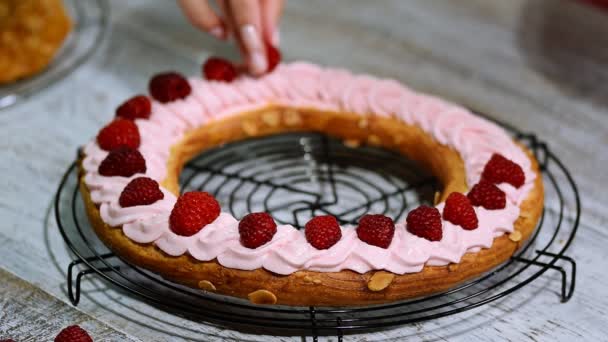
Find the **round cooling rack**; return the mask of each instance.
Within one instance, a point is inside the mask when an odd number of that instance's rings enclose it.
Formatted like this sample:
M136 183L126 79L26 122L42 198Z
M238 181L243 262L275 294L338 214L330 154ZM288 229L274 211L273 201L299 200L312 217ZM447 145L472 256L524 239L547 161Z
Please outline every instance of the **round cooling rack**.
M186 317L237 329L262 333L312 336L314 341L320 335L336 335L340 341L346 333L374 330L443 317L475 308L504 297L529 284L549 270L557 271L562 276L559 291L563 303L570 299L575 287L576 265L574 260L564 254L575 236L580 218L580 203L576 185L564 165L547 146L533 135L522 134L507 127L518 140L533 151L541 167L545 183L545 209L534 235L524 247L506 263L474 280L442 293L422 298L380 305L356 307L295 307L272 305L264 306L251 304L247 301L188 288L168 281L144 269L124 262L101 243L89 224L78 188L78 172L75 161L67 170L56 193L55 214L62 235L76 257L68 266L67 278L69 298L74 305L79 303L81 278L92 274L154 305ZM215 195L225 209L238 218L248 212L269 211L277 221L300 227L313 215L332 214L343 223L356 223L359 217L369 212L386 214L396 220L404 220L405 212L421 203L431 203L439 183L401 155L382 149L364 146L346 146L341 141L316 133L289 133L280 135L241 141L206 151L188 163L180 176L180 184L184 190L202 189Z
M66 77L91 57L101 44L108 28L109 6L106 0L92 0L88 1L76 0L64 0L65 6L73 23L72 31L64 42L62 47L52 61L42 72L27 78L15 82L0 86L0 109L6 108L18 103L36 94Z

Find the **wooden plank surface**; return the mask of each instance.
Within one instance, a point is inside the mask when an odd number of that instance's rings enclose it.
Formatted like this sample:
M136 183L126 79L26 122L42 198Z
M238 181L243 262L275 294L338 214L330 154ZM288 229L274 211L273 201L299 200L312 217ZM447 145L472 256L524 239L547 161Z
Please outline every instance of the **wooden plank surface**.
M568 0L453 1L435 0L405 1L315 1L288 1L282 32L282 49L287 60L301 59L397 79L416 88L465 104L541 137L571 170L580 188L584 210L580 231L569 254L577 260L579 268L578 289L570 303L560 305L556 293L559 282L558 274L548 274L510 297L460 315L376 333L349 336L346 340L460 340L464 341L519 340L571 341L576 340L608 340L607 297L608 279L602 262L607 258L608 192L608 173L603 170L608 164L608 87L608 16ZM171 1L112 1L112 27L109 38L98 55L68 79L48 89L30 101L0 113L0 218L0 266L61 300L66 300L65 274L70 258L49 210L53 194L62 174L75 155L76 147L86 142L113 114L114 106L131 94L144 91L150 74L173 68L187 74L199 73L199 63L212 53L235 57L232 47L211 40L189 26ZM78 308L91 316L91 324L108 325L144 341L214 340L293 341L302 338L261 336L241 333L184 319L150 306L92 277L83 281L83 297ZM19 287L4 287L12 278L0 273L1 300L24 293ZM0 331L6 330L6 320L1 319ZM112 330L98 330L101 338ZM25 300L18 305L33 305ZM37 334L35 326L29 334Z
M16 341L23 342L31 341L35 342L52 341L57 334L64 328L71 325L78 325L95 337L95 341L136 341L136 339L130 338L96 319L51 296L45 292L5 271L0 269L0 278L2 282L0 289L0 340L10 338Z

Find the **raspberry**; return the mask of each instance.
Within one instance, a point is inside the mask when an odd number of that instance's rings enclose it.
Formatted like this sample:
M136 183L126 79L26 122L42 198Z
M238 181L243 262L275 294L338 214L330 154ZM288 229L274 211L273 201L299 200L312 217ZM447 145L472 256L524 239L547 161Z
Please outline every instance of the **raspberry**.
M151 114L151 103L148 97L142 95L138 95L133 97L126 101L122 104L116 109L116 116L119 117L130 120L141 119L148 119Z
M266 43L266 51L268 64L267 71L269 73L273 71L279 63L281 60L281 54L279 50L275 47L272 45L268 43Z
M103 176L116 176L129 177L137 173L146 173L146 163L144 158L138 150L127 147L119 147L119 148L112 150L101 163L98 168L98 173Z
M501 209L505 208L506 204L506 194L495 185L487 181L482 179L479 183L474 186L467 195L472 205L477 206L481 206L485 208L490 210Z
M97 136L97 142L102 149L108 151L125 146L135 149L139 147L140 143L140 137L138 128L133 121L120 118L114 120L103 128L100 131Z
M478 228L478 219L469 199L463 193L453 192L448 197L445 202L445 205L443 211L443 218L452 223L458 225L467 230L472 230Z
M129 207L141 205L147 205L155 203L155 202L164 198L164 194L160 189L159 184L153 179L146 177L139 177L130 181L120 194L119 201L120 207Z
M239 231L241 244L248 248L256 248L270 241L277 231L277 225L268 213L260 212L262 213L252 213L245 216L239 223Z
M419 237L424 238L430 241L440 241L442 238L442 229L441 214L437 208L422 205L408 213L406 220L407 230L411 233Z
M149 81L149 91L152 97L160 102L165 103L185 98L191 93L191 87L187 80L181 75L175 72L169 72L156 75Z
M178 199L169 217L170 224L170 228L175 234L183 236L191 236L197 233L207 225L213 222L220 215L220 205L214 197L206 192L193 191L182 194Z
M233 64L229 61L225 59L217 57L211 57L204 63L203 68L203 73L206 79L209 80L229 82L233 81L237 76L237 71Z
M486 180L492 183L497 184L505 182L510 184L517 188L521 187L525 181L525 176L521 167L517 164L501 155L495 153L487 163L484 168L481 178Z
M93 342L93 341L89 334L83 329L77 325L72 325L65 328L55 337L54 342Z
M359 239L369 244L386 249L390 244L393 238L395 230L395 226L392 219L383 215L373 215L369 214L363 216L359 221L359 225L356 231Z
M339 224L335 217L328 215L324 216L313 217L305 226L305 235L308 242L317 249L328 249L338 242L342 236Z

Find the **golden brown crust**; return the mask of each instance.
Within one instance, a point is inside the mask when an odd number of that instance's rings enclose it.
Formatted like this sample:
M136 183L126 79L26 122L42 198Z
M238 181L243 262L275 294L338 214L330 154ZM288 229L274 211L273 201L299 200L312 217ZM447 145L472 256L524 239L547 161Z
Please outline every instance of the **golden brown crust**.
M316 305L339 306L380 303L415 297L443 291L485 272L508 260L511 256L533 232L543 207L543 184L537 163L534 157L524 148L532 163L533 170L537 175L534 187L521 206L521 213L515 224L515 230L521 233L521 238L515 242L506 235L496 238L491 248L464 255L460 263L446 266L425 266L421 272L411 274L397 275L390 279L382 276L369 287L370 280L376 271L361 274L348 270L332 273L301 271L286 276L259 269L247 271L223 267L215 261L201 262L187 255L176 257L169 256L151 244L139 244L127 238L119 228L111 227L102 221L97 207L91 200L87 187L81 177L80 187L90 220L98 236L116 253L131 263L151 270L171 280L196 288L204 284L205 290L212 288L218 293L245 298L259 290L266 290L275 295L277 304L296 305ZM183 141L172 148L167 178L161 183L172 192L179 193L177 178L185 161L205 149L225 143L253 136L261 136L290 131L317 131L352 141L372 143L396 150L419 162L437 176L444 186L440 195L441 201L452 191L467 191L463 162L455 151L438 143L418 127L407 125L397 119L371 116L367 117L346 113L322 112L311 109L294 109L271 106L261 110L237 115L208 124L188 134Z
M71 29L71 21L66 12L61 0L1 0L0 5L0 84L14 81L39 72L49 64Z

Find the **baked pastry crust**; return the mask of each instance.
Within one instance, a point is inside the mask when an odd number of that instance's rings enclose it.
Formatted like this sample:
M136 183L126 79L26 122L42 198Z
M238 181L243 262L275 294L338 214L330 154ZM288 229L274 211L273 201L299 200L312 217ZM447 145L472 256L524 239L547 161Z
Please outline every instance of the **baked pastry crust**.
M202 262L186 254L175 257L166 254L152 244L139 244L126 237L120 227L111 227L101 220L98 206L93 203L84 180L84 171L81 166L80 189L91 224L102 241L119 256L132 264L146 268L170 280L204 290L249 299L254 302L293 305L343 306L390 302L441 292L488 271L509 259L533 233L543 208L543 183L537 162L531 153L522 146L531 161L532 169L536 175L534 186L520 206L520 215L514 224L514 230L522 235L520 239L503 235L495 239L491 248L465 254L459 263L445 266L425 266L421 272L392 276L384 271L374 271L361 274L352 271L328 272L299 271L288 275L279 275L263 269L248 271L224 267L215 261ZM216 120L188 133L182 141L172 147L167 174L161 185L175 194L179 194L178 177L185 162L205 149L242 139L296 131L315 131L346 140L354 140L395 150L418 162L436 176L444 186L438 200L442 201L453 191L466 192L465 170L459 154L451 148L440 144L419 128L390 117L364 116L349 113L325 112L310 108L289 108L278 106L269 107Z
M7 83L30 76L39 72L49 64L73 26L61 0L1 0L0 5L0 84Z

